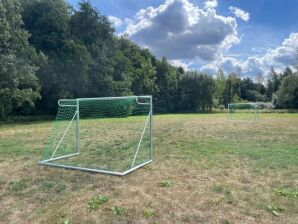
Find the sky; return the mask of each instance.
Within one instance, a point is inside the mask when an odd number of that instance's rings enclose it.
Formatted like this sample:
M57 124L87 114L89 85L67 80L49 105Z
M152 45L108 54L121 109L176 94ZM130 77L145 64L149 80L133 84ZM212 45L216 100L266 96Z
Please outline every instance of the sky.
M279 73L287 66L293 67L297 65L298 33L298 0L292 0L143 0L89 0L100 12L108 17L115 28L117 36L125 34L132 40L144 48L149 48L153 54L159 58L165 56L172 65L182 67L187 70L197 70L213 74L222 69L226 72L236 72L245 77L249 76L253 78L257 75L262 74L266 77L272 66ZM68 0L74 7L78 7L79 0Z

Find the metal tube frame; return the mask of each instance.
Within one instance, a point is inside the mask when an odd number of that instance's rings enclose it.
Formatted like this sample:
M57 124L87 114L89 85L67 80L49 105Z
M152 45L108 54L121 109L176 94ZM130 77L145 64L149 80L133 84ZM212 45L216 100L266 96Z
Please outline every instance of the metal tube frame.
M54 151L52 154L51 158L49 159L53 159L54 156L61 143L65 136L75 117L77 114L77 110L76 112L72 118L66 129L61 138Z
M92 98L80 98L76 99L76 105L72 105L62 104L63 101L69 101L65 99L58 100L58 106L72 107L76 107L76 111L70 123L59 142L60 143L63 139L70 125L76 116L76 144L77 152L67 155L53 158L53 155L50 159L39 161L38 164L43 165L54 167L78 170L92 172L107 174L119 176L123 176L128 174L135 170L144 166L152 162L154 154L153 149L153 138L152 140L153 134L152 128L153 122L153 115L152 96L130 96L126 97L114 97ZM80 154L80 123L79 116L80 118L79 107L79 101L86 100L91 100L120 99L124 99L127 98L136 98L136 102L141 105L150 105L150 111L143 130L138 146L136 150L131 168L123 172L105 170L89 168L82 167L78 166L74 166L52 163L54 161L78 155ZM150 128L150 160L136 166L134 166L135 160L136 160L140 145L142 141L144 133L148 124L149 122ZM149 99L148 103L139 102L137 98ZM58 148L60 144L58 144L53 154L54 155Z
M148 122L150 119L150 112L149 112L145 125L142 132L141 137L138 144L134 157L131 167L134 167L134 164L138 154L140 146L142 142L144 134L146 130Z
M254 120L250 121L241 121L244 122L258 122L259 120L258 104L256 103L229 103L228 106L228 119L229 121L233 121L231 117L231 106L234 105L245 105L249 104L254 106ZM238 120L236 121L240 121L242 120Z
M79 106L79 102L77 99L76 110L77 117L76 124L76 144L77 152L79 155L80 151L80 122L79 117L80 119Z
M154 157L153 144L153 107L152 96L150 96L150 157L152 161Z

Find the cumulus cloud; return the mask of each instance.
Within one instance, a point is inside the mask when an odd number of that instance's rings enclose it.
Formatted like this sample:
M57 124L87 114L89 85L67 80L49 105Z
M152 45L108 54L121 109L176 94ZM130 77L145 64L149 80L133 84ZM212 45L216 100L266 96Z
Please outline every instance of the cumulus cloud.
M205 6L205 8L216 8L217 6L217 0L205 0L204 4Z
M297 58L298 46L298 33L291 33L288 38L283 41L280 46L272 49L268 49L263 55L258 55L249 57L243 61L238 60L232 57L227 57L221 56L216 60L202 67L201 70L210 73L216 72L220 68L227 72L239 72L245 76L255 76L260 73L267 74L272 66L278 73L284 70L286 66L293 68L298 64Z
M153 7L142 9L136 14L134 18L127 20L127 26L125 32L133 40L144 47L148 47L153 53L159 57L165 56L171 60L192 59L196 58L207 61L212 61L219 57L223 51L240 42L237 32L237 23L235 18L217 15L215 8L218 1L206 1L204 9L200 8L192 3L188 0L166 0L165 3L155 8Z
M242 20L247 22L250 18L250 14L241 9L236 7L230 6L229 9L236 17L242 19Z
M240 38L237 32L237 22L235 18L228 16L224 16L218 15L216 10L217 4L216 0L209 0L204 2L204 7L202 8L188 0L166 0L164 3L156 7L149 7L142 9L132 18L125 19L126 28L123 33L127 34L131 39L142 46L150 49L158 57L166 56L172 65L182 67L186 70L203 64L200 70L209 72L214 74L220 68L227 72L235 72L243 74L245 76L254 76L260 73L266 74L272 65L278 71L283 69L287 66L294 66L295 62L296 50L298 47L298 33L293 33L281 43L281 45L273 49L263 50L257 55L249 57L245 60L239 60L233 55L226 55L228 49L240 42ZM249 21L249 13L232 6L228 9L237 17L245 21ZM192 61L192 64L186 62Z
M296 59L298 47L298 33L291 33L288 38L285 39L280 47L268 50L266 54L264 55L263 60L264 63L273 66L286 65L290 65L294 66L297 61L297 57Z
M189 71L190 69L190 65L191 67L192 63L186 63L180 60L169 60L168 62L175 67L182 67L185 71Z
M108 16L109 21L116 27L118 27L122 25L122 20L120 18L113 16Z

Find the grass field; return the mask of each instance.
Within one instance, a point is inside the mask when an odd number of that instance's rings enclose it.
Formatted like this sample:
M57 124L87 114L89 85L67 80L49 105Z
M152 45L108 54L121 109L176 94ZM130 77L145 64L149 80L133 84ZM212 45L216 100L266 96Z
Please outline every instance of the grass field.
M0 223L143 223L267 223L298 223L298 114L268 114L260 114L260 122L228 122L225 114L207 114L161 115L154 117L154 134L155 162L124 177L120 177L41 166L36 164L40 157L53 122L34 122L0 126Z
M51 164L65 165L92 169L119 172L124 172L133 167L151 161L150 138L150 126L145 122L149 121L149 116L128 116L130 117L81 119L79 123L80 124L79 133L80 137L79 138L80 152L77 156L76 133L76 122L70 122L70 120L55 122L55 128L51 132L49 140L43 153L42 160L46 160L53 158L72 155L72 156L52 161ZM138 148L141 134L143 136L142 141L139 148ZM64 133L68 125L70 127L65 135ZM139 149L135 160L134 159L137 148Z

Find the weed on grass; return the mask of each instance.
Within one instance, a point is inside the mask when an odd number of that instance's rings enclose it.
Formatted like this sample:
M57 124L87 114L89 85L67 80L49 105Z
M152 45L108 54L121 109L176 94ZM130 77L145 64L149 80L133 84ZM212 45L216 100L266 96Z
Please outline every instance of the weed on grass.
M45 190L49 190L53 188L57 183L54 181L50 180L46 180L41 183L41 187Z
M225 219L220 222L223 224L230 224L230 222L226 219Z
M182 214L180 218L182 224L183 223L204 223L201 221L203 221L201 216L200 214L190 213L184 213L186 214Z
M15 181L11 182L10 185L10 190L14 191L18 192L16 191L20 191L26 188L27 186L26 181L22 179L23 180Z
M121 216L127 214L126 210L122 207L117 205L114 206L113 205L111 209L114 215L120 215Z
M40 186L41 190L48 192L51 192L52 191L56 193L62 193L64 192L66 187L64 183L55 181L53 180L46 180L40 183L42 184Z
M168 187L172 186L172 182L171 182L167 180L162 180L158 182L158 185L161 187Z
M108 201L108 197L103 195L99 195L97 196L96 196L92 198L91 199L88 204L88 209L91 210L95 210L99 209L100 206Z
M56 193L60 193L64 192L66 187L64 183L58 183L55 187L54 189Z
M271 213L276 216L279 216L279 213L283 211L285 209L272 205L268 205L267 208L267 210Z
M282 196L289 197L298 198L298 191L293 189L277 189L276 192L277 194Z
M155 215L155 211L151 210L144 210L143 214L145 218L148 218L156 216Z
M5 182L5 181L1 179L1 176L0 179L0 189L4 186Z
M63 219L61 222L61 224L70 224L70 221L67 219Z
M223 193L225 190L223 186L218 185L214 185L212 188L212 190L216 193Z
M235 202L234 198L230 190L225 187L224 187L220 185L216 185L212 187L212 190L216 193L225 195L224 196L224 197L226 200L228 204L232 204L235 203Z

